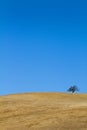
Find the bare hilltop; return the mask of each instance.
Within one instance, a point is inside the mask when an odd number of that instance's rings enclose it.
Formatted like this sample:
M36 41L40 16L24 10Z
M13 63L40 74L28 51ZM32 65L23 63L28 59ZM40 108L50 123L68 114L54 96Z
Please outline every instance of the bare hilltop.
M0 130L87 130L87 94L79 94L61 93L26 93L24 94L16 94L4 96L0 96Z

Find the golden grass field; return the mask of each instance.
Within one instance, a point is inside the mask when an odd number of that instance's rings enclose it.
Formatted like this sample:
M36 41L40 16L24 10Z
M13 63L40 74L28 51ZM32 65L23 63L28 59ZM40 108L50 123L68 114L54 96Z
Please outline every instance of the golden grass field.
M60 93L27 93L25 94L17 94L4 96L0 96L0 130L87 130L87 94L78 94Z

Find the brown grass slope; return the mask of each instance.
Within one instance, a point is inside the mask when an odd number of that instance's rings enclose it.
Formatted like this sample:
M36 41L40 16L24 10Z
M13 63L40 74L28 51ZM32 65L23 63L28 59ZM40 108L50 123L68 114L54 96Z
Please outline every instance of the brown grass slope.
M87 94L76 94L58 93L28 93L26 94L18 94L3 96L0 97L0 130L87 130Z

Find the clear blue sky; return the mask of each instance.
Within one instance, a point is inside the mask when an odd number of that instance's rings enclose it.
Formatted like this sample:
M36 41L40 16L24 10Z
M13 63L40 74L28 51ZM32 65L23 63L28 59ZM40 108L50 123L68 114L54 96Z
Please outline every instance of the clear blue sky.
M70 85L76 85L80 88L80 92L87 92L87 4L86 0L42 0L14 0L15 1L9 0L0 1L0 95L13 93L30 92L36 92L56 91L65 92Z

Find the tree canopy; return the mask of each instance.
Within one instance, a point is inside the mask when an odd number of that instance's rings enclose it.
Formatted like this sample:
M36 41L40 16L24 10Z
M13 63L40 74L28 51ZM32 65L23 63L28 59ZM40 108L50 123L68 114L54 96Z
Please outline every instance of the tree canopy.
M69 86L68 92L70 92L74 93L75 91L79 91L78 87L75 85L70 87Z

